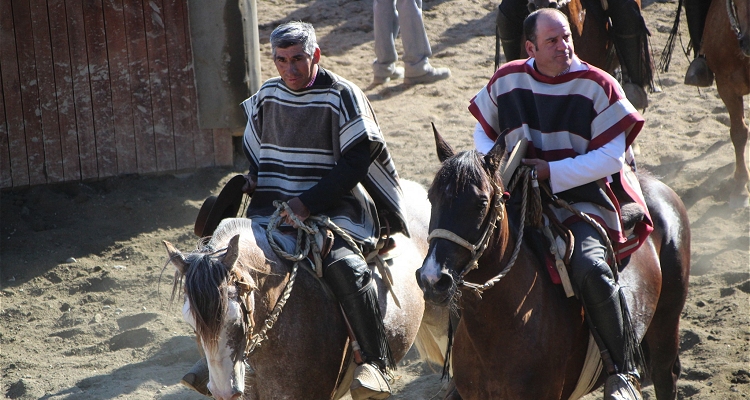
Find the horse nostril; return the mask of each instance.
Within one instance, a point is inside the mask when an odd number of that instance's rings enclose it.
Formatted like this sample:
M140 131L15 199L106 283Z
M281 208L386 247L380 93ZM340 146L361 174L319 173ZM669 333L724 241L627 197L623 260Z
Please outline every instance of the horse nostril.
M446 274L444 273L439 280L435 285L434 288L435 286L436 291L443 293L449 290L453 287L454 282L453 278L450 274Z

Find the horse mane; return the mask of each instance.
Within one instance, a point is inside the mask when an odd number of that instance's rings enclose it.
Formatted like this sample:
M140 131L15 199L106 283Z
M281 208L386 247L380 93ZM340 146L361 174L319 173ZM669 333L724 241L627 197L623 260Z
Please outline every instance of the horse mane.
M465 190L468 185L473 184L478 185L483 189L490 188L489 175L486 170L483 160L484 155L476 150L468 150L461 152L446 160L437 173L428 191L428 196L433 204L440 202L444 202L448 205L455 198L457 194Z
M241 268L224 265L221 261L226 253L226 245L232 237L238 234L245 233L245 238L241 237L241 244L253 243L255 239L247 240L250 236L247 231L253 232L254 227L250 219L242 218L226 219L217 227L212 238L206 243L201 243L198 249L186 255L185 260L188 266L184 275L175 280L175 287L184 280L183 289L190 306L190 311L195 321L196 335L210 348L216 345L227 310L229 290L236 275L245 276L246 280L253 281L249 276L250 270L257 270L254 265L263 265L266 261L261 252L252 252L245 249L240 249L241 256L238 262Z

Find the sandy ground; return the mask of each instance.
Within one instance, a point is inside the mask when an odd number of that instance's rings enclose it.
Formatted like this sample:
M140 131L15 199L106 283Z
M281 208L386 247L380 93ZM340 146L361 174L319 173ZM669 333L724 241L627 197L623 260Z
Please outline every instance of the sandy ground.
M226 181L244 168L240 155L234 168L218 168L171 175L122 177L103 181L30 188L2 192L0 238L0 370L2 395L15 399L201 399L180 385L179 379L198 357L191 328L181 320L179 305L168 306L172 267L161 273L167 257L160 241L169 240L183 250L195 249L197 238L192 234L193 221L205 197L218 192ZM683 376L679 382L679 399L744 399L750 397L750 209L733 210L726 205L734 161L726 111L714 87L701 90L681 84L688 62L678 46L670 71L657 76L661 92L650 94L645 127L639 138L639 163L676 190L688 208L693 231L690 291L681 324ZM402 176L428 186L438 165L429 124L433 121L457 149L469 149L474 122L466 109L468 100L485 84L493 69L495 12L498 2L485 0L425 0L424 18L433 47L433 65L451 67L454 77L438 84L408 87L398 81L372 88L370 63L374 60L371 1L320 0L316 1L258 0L261 36L265 38L279 22L299 18L313 23L318 30L323 65L361 86L370 98ZM441 399L444 382L411 353L396 374L394 399ZM644 2L644 14L652 36L653 53L660 53L674 18L677 1ZM263 79L274 76L268 41L263 39ZM682 44L687 44L687 29L682 23ZM644 396L653 399L653 389L647 388Z

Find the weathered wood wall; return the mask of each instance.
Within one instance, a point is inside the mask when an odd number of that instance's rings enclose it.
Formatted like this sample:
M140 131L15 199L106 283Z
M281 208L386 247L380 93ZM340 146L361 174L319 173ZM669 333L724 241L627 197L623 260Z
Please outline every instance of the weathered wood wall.
M231 131L227 129L200 129L187 4L187 0L1 0L0 5L0 188L102 178L122 174L170 171L232 163Z

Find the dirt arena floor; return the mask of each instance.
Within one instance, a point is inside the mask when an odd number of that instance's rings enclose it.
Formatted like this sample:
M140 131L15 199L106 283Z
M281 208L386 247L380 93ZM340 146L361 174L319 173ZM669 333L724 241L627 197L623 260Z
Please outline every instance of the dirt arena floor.
M241 153L234 166L154 176L127 176L98 181L16 189L0 193L0 388L7 399L201 399L179 384L179 379L199 356L190 327L181 320L180 304L169 305L172 276L171 266L162 273L167 257L161 241L168 240L184 251L196 248L193 223L203 199L218 192L231 176L245 171ZM715 88L699 89L681 84L689 61L680 48L689 41L684 20L670 71L656 76L660 91L649 95L650 104L643 114L647 122L638 140L640 166L657 175L680 195L688 208L692 229L692 266L690 289L681 324L681 357L683 370L678 398L736 400L750 398L750 208L732 209L727 204L734 164L733 148L729 138L729 118ZM264 79L275 76L267 37L277 24L295 18L315 24L323 55L321 64L364 88L370 99L402 176L428 186L438 166L430 126L432 121L458 150L471 148L474 122L467 109L469 99L485 85L493 70L495 17L498 0L424 0L424 17L434 54L432 64L452 68L452 78L433 85L405 86L400 80L370 88L373 53L372 1L316 0L258 0ZM444 381L411 353L396 372L393 399L441 399ZM653 54L660 55L674 18L678 1L643 1ZM655 399L652 388L645 389L645 398Z

